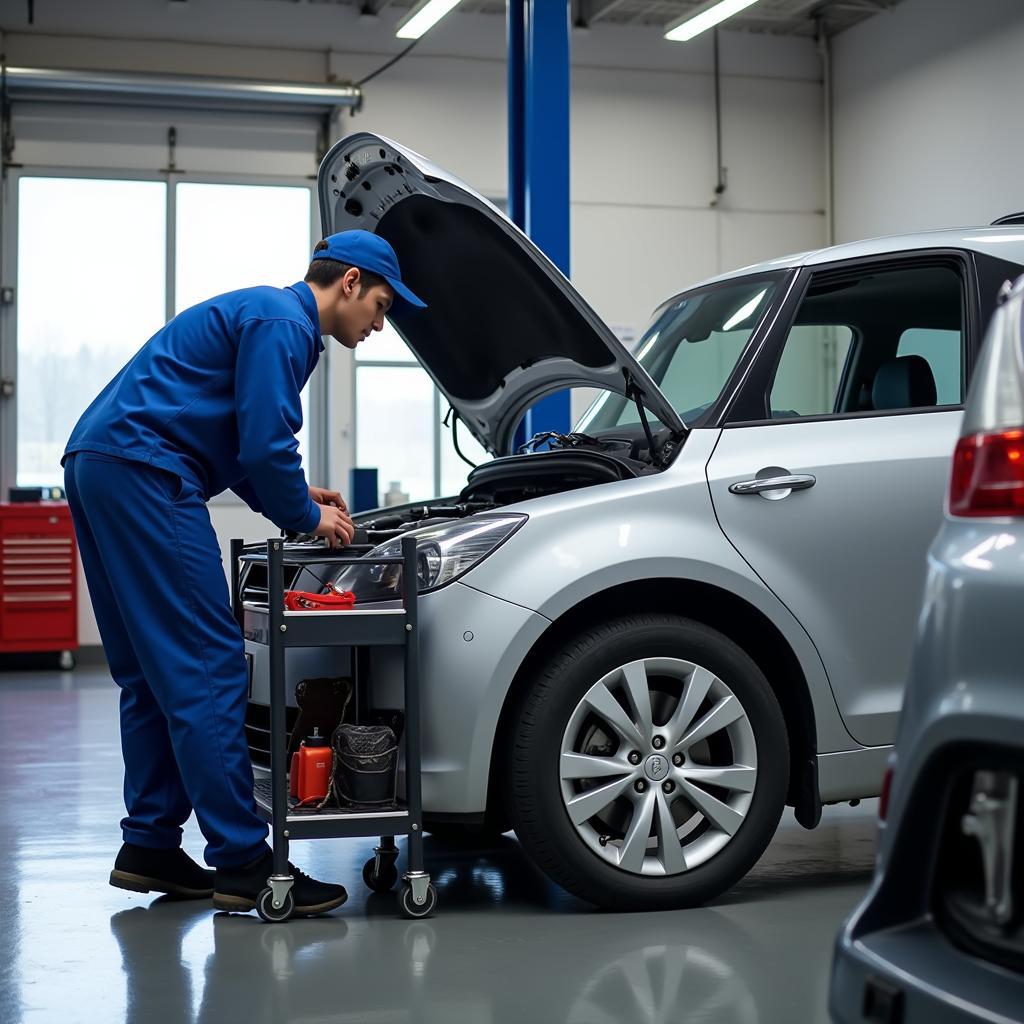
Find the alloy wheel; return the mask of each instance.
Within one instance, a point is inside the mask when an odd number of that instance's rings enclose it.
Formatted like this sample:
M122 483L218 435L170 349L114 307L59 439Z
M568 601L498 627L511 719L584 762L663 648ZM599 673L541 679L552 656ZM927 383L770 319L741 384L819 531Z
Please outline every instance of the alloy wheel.
M674 876L705 863L729 843L746 819L757 781L757 746L748 714L735 694L723 680L701 665L675 658L648 658L630 662L608 672L588 689L569 718L561 741L559 775L563 804L576 833L596 855L620 870L643 876Z

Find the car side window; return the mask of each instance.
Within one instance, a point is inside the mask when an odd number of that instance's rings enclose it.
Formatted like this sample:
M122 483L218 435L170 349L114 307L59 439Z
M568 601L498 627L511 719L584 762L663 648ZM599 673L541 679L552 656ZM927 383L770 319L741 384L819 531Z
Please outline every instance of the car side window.
M901 336L897 350L897 358L912 355L919 355L927 361L935 379L937 395L936 405L959 405L963 400L961 336L959 331L912 327L905 330Z
M835 408L843 371L853 338L851 327L840 324L795 325L790 331L771 391L770 404L772 418L790 418L796 416L814 416L832 413Z
M825 271L813 275L790 329L769 390L770 417L776 419L936 408L961 404L964 336L962 275L952 262Z

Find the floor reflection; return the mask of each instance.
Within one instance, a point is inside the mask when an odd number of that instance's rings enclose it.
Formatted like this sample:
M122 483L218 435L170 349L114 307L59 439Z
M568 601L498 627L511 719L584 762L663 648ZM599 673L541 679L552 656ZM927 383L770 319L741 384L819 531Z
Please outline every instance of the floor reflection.
M549 885L527 865L513 840L504 840L497 851L462 850L441 868L436 846L431 857L440 895L438 916L426 922L398 920L391 894L358 894L344 912L323 918L267 926L251 915L209 914L190 905L164 901L114 914L110 926L121 950L129 1024L166 1020L257 1024L293 1020L417 1022L568 1022L572 1024L763 1024L815 1020L807 1007L819 1002L834 926L859 890L848 884L825 896L812 887L757 903L755 914L738 905L645 915L600 913L581 905L550 905Z
M566 1021L570 1024L656 1024L684 1019L695 1024L760 1024L759 1005L747 976L763 953L742 930L715 911L695 911L694 928L681 929L664 918L655 926L604 915L601 919L626 923L572 936L560 927L536 931L532 927L476 928L468 936L440 921L359 924L336 918L265 925L250 917L217 914L204 925L180 904L159 903L114 914L110 926L122 953L128 1024L151 1024L156 1021L275 1022L300 1019L357 1022L473 1021L478 1022ZM212 927L212 947L196 978L181 948L185 935L194 927Z
M375 1024L620 1024L825 1024L825 994L832 942L840 920L868 886L876 830L871 807L828 809L820 829L808 833L787 819L765 857L733 891L706 909L646 914L603 914L562 891L534 868L511 835L485 847L425 838L425 855L439 895L438 915L426 922L400 920L394 895L367 893L359 877L374 840L294 843L292 857L301 868L350 887L350 900L337 914L323 918L266 926L254 916L215 914L209 904L130 894L106 885L121 810L115 696L109 687L46 694L10 686L0 691L0 774L10 795L32 782L45 802L19 799L0 802L0 834L19 896L14 911L0 917L0 1024L82 1020L139 1024L280 1024L285 1021L332 1021ZM34 723L42 713L62 756L45 766L33 759ZM191 821L186 828L186 849L200 855L203 840Z
M705 936L701 945L669 944L647 945L617 957L598 970L584 985L572 1004L566 1019L569 1024L592 1024L597 1020L609 1024L628 1024L639 1021L652 1024L678 1020L684 1012L687 1022L728 1022L732 1024L758 1024L760 1019L755 1001L749 986L730 960L721 957L716 936ZM711 933L721 929L721 918L711 921Z

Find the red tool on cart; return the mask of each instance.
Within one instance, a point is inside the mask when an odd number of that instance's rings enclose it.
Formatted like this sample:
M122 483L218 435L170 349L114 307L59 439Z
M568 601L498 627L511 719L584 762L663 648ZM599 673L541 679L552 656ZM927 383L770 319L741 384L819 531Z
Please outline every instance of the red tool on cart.
M353 609L356 601L356 595L351 591L340 591L330 581L326 586L326 593L317 593L289 590L284 593L284 602L286 610L293 611L316 610L327 610L336 611Z

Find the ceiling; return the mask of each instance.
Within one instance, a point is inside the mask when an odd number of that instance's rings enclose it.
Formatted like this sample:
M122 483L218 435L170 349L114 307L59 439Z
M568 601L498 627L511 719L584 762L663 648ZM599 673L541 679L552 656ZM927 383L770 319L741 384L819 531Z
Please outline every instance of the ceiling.
M747 10L727 21L728 29L813 37L819 17L827 34L834 35L882 11L895 6L901 0L761 0ZM664 26L701 7L705 0L572 0L574 24L581 27L597 23ZM389 8L397 11L412 7L415 0L307 0L316 3L335 3L359 7L367 14L380 13ZM505 15L507 0L463 0L459 9L468 12Z

